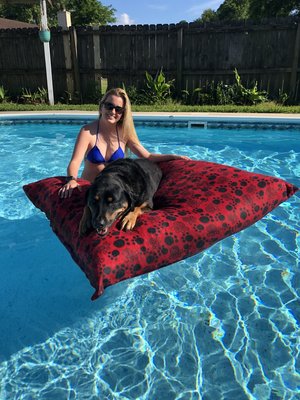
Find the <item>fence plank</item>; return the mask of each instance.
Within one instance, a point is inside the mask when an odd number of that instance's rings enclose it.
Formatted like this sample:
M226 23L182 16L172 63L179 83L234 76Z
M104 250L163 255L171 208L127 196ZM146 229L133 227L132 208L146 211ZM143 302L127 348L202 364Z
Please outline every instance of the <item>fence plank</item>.
M298 21L296 36L295 40L294 53L292 68L290 82L290 94L291 98L295 99L297 73L299 62L300 39L300 24Z

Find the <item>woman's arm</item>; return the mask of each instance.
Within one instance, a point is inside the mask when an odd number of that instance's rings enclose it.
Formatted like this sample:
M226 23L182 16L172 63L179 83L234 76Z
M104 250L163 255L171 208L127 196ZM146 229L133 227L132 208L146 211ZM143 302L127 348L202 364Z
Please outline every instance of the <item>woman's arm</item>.
M80 130L80 131L76 140L76 141L71 159L67 168L67 175L69 176L73 176L77 178L79 169L84 158L84 157L89 145L91 135L89 130L84 127Z
M161 154L151 153L143 146L139 143L128 142L127 145L130 150L136 155L141 158L146 158L154 162L168 161L177 159L181 159L188 160L189 158L190 157L180 155L172 154Z
M90 141L90 131L87 127L83 127L80 131L76 140L76 141L71 159L67 168L67 177L74 177L74 179L70 179L59 191L59 197L64 198L71 197L73 189L79 186L77 180L79 169L89 145Z

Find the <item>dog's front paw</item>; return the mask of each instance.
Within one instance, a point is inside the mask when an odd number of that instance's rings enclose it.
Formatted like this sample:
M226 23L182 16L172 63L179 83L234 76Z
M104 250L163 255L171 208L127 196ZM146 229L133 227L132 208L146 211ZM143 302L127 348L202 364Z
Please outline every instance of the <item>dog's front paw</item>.
M135 227L138 215L137 215L133 212L131 212L125 216L122 220L120 224L121 230L125 230L126 231L131 230Z

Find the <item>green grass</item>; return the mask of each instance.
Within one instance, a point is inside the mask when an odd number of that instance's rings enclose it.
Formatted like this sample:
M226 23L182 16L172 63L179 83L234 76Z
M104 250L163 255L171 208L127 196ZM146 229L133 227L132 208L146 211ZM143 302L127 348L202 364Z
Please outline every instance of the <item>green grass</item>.
M202 112L235 113L290 113L288 114L300 113L300 105L290 106L284 106L271 102L264 103L253 106L248 106L226 105L220 106L208 105L198 106L184 105L177 103L173 103L169 103L160 105L133 105L132 108L134 112ZM42 104L33 105L29 104L17 104L8 102L6 103L0 103L0 111L5 112L32 111L73 111L98 111L98 105L96 104L71 105L61 104L57 104L53 106Z
M201 112L234 113L300 113L300 106L284 106L273 103L265 103L253 106L221 105L217 106L215 105L211 105L195 106L178 104L154 105L142 105L144 106L137 105L133 106L133 110L137 112L192 112Z
M70 111L74 110L83 111L98 111L99 106L96 104L74 105L58 104L52 106L45 104L27 104L5 103L0 103L0 111L5 112L31 111Z

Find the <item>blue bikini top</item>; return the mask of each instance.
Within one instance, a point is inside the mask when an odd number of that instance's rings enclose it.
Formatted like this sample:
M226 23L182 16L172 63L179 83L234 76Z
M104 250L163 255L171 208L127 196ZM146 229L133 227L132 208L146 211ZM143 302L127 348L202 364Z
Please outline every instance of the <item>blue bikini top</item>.
M91 163L98 164L109 163L118 159L126 157L125 156L124 152L120 145L118 130L117 125L116 128L118 143L118 149L113 153L109 159L110 160L105 160L105 159L97 146L98 137L99 133L99 120L98 123L96 141L94 147L89 151L86 157L86 159L90 161Z

